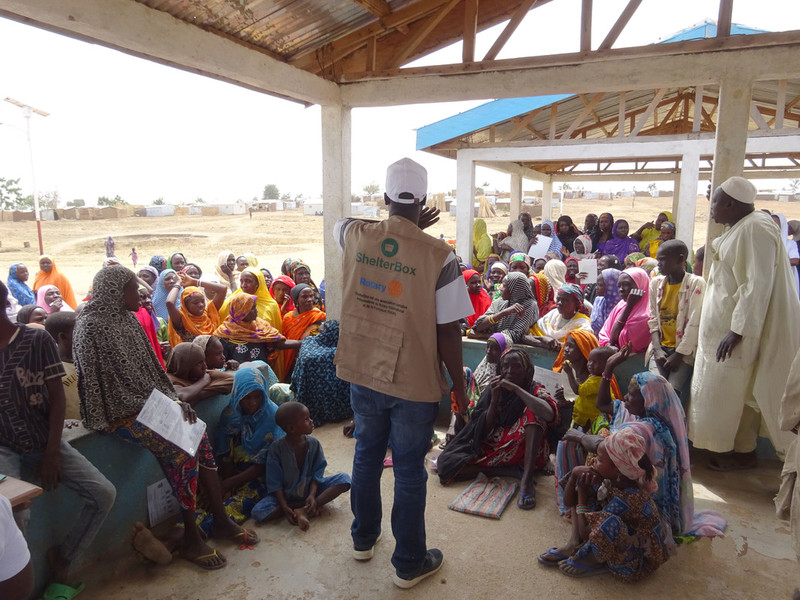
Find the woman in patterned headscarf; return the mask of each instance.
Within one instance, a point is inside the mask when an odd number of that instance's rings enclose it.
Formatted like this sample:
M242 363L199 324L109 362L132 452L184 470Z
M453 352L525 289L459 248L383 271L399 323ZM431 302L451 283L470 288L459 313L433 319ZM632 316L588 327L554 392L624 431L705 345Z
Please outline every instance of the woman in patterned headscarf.
M36 304L36 296L32 289L26 283L29 277L29 272L26 266L21 263L16 263L10 266L7 283L10 294L16 299L20 306Z
M596 287L596 295L591 316L591 322L593 334L598 335L613 309L621 299L618 286L618 280L621 273L618 269L609 268L601 272L598 277Z
M161 466L181 506L185 530L182 551L182 556L204 569L216 569L226 565L226 559L203 541L195 524L196 494L199 481L205 488L211 510L217 518L214 536L233 540L239 544L255 544L260 540L254 532L244 530L227 518L221 496L217 471L212 449L205 434L194 457L137 422L136 418L154 388L174 401L178 401L173 387L155 355L145 334L132 312L139 308L138 284L133 272L121 265L112 265L99 271L93 282L93 296L81 313L76 323L73 339L74 361L78 379L82 419L88 428L106 433L152 452ZM197 418L190 405L181 403L185 418L192 422Z
M556 351L560 350L568 332L578 329L591 330L591 324L583 300L583 293L578 285L568 283L561 286L556 296L556 307L538 320L531 329L531 335L525 336L523 343Z
M469 336L479 339L485 339L494 333L502 333L507 335L513 343L517 343L528 330L538 316L538 309L527 277L521 273L511 272L504 279L502 285L501 298L493 301L485 313L473 324L473 333Z
M477 472L490 472L497 467L517 465L523 468L518 505L521 509L529 510L535 507L536 501L533 477L535 470L543 468L548 462L549 450L546 440L546 430L557 421L558 412L556 403L547 393L544 387L533 382L534 369L526 351L516 348L506 349L501 358L499 373L502 379L485 388L467 424L447 445L437 461L440 482L446 484L454 480L473 478Z

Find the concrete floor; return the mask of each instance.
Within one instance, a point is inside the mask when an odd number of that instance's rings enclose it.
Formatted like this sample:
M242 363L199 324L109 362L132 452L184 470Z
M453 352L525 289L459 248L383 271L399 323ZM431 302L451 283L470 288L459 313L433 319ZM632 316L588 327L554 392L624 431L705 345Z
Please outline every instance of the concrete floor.
M125 560L96 564L86 576L87 588L80 598L111 600L311 599L442 598L622 598L632 592L650 598L788 599L800 581L800 572L791 545L788 522L776 520L772 499L777 491L780 463L766 461L758 470L724 474L715 473L701 466L707 457L700 452L693 455L696 509L718 509L729 521L725 539L704 539L683 548L651 577L633 586L620 583L607 574L584 581L569 579L536 563L537 554L567 539L570 526L556 514L552 476L539 476L537 489L538 507L527 513L516 508L513 499L499 521L448 511L447 506L468 483L464 482L443 487L433 473L429 479L427 516L428 544L443 550L446 560L440 572L411 590L399 590L391 582L390 558L393 547L389 521L393 482L391 469L386 469L382 484L384 503L384 538L371 562L359 563L351 558L349 495L344 494L327 507L306 533L283 521L256 527L263 541L253 550L239 550L230 544L216 543L228 560L228 568L207 573L178 558L167 567L145 566L131 554ZM325 448L329 472L350 470L355 440L343 438L340 425L327 425L314 432Z

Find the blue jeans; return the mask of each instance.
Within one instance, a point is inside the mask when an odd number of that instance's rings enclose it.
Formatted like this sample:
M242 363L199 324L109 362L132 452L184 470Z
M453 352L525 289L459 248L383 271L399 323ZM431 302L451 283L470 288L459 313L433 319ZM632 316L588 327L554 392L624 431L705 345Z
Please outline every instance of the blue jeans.
M93 464L67 442L62 439L60 447L61 471L61 484L76 492L83 502L81 512L76 516L69 516L74 523L61 546L62 557L70 563L86 550L93 540L114 504L116 493L116 489ZM21 455L6 447L0 446L0 472L16 478L22 478L22 469L23 465L28 469L36 469L43 455L43 450ZM24 534L30 519L30 510L15 512L15 517Z
M423 568L427 551L425 525L426 488L427 476L425 457L430 448L434 424L439 411L439 403L413 402L388 395L351 383L351 404L354 414L356 445L352 473L351 506L354 518L351 530L355 550L364 550L373 546L381 531L382 511L380 481L383 471L383 463L390 437L391 441L395 484L392 514L392 529L396 544L391 561L400 577L416 577Z

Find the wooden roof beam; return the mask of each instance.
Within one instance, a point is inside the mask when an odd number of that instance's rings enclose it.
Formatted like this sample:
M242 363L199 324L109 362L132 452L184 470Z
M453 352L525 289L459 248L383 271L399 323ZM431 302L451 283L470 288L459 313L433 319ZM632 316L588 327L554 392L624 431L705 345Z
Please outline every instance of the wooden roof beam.
M352 1L380 19L387 16L391 13L391 9L386 0L352 0Z
M642 1L643 0L629 0L627 6L625 7L617 20L610 30L603 42L598 46L598 50L603 50L610 49L616 41L638 8Z
M467 63L475 62L475 48L478 20L478 10L479 0L464 0L464 28L462 44L462 62Z
M565 140L570 138L572 134L578 126L582 124L582 123L596 105L605 94L604 91L596 94L588 104L586 104L584 108L578 116L568 128L560 137L559 139Z
M327 45L326 58L331 65L366 44L370 37L385 35L394 29L398 30L402 27L408 32L407 25L433 12L446 3L449 0L421 0L389 14L378 21L347 35ZM318 65L318 56L322 49L315 49L298 53L289 59L289 63L296 67L314 72L318 72L322 70Z
M393 68L398 68L405 63L407 59L436 27L462 0L450 0L447 4L441 7L436 14L428 19L427 23L412 36L405 45L394 57L392 63Z
M661 101L667 90L666 88L661 88L656 90L654 97L634 129L630 134L630 137L636 137L642 129L647 121L655 110L659 102Z
M495 41L483 59L484 62L494 60L529 12L539 0L524 0L514 13L504 29Z
M717 24L717 37L730 37L731 33L733 0L720 0Z
M593 0L581 0L581 15L580 38L580 52L591 52L591 37Z

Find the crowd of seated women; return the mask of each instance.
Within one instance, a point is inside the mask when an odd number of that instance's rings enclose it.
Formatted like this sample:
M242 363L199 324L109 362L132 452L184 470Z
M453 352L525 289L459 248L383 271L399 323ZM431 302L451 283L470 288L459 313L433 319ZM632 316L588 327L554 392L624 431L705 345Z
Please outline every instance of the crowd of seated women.
M570 539L541 553L538 562L575 578L608 572L626 581L634 581L654 570L672 554L677 544L697 536L721 536L726 523L716 512L694 512L685 410L687 382L691 376L703 297L702 250L695 255L676 237L671 215L666 211L634 231L625 220L616 220L609 214L587 215L582 232L568 216L535 225L525 212L504 232L490 236L482 219L475 220L472 262L461 265L475 312L461 325L466 338L486 340L486 356L474 371L465 372L470 401L466 410L454 405L450 432L436 463L441 483L473 477L477 473L518 476L521 480L517 506L528 511L536 506L534 470L553 470L557 482L557 511L573 524ZM525 344L553 353L553 370L561 373L561 385L549 390L535 380ZM633 353L644 353L647 370L634 376L623 392L613 373ZM542 235L551 240L544 257L534 259L527 254ZM578 261L597 260L597 280L590 284Z

